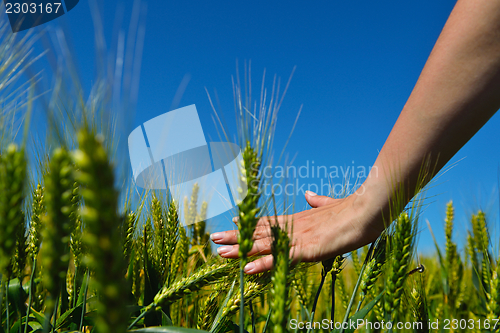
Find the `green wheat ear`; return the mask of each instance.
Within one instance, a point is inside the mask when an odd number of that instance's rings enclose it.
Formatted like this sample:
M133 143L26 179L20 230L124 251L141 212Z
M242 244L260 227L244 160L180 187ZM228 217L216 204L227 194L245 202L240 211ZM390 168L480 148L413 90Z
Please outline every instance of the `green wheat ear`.
M428 309L425 291L424 281L423 277L419 275L414 282L414 286L410 294L410 298L413 312L413 317L415 322L421 323L422 327L426 327L428 324ZM429 330L424 329L423 332L428 332Z
M261 163L259 158L255 149L250 146L250 142L248 142L242 154L243 164L241 171L241 180L242 186L246 186L248 190L247 195L238 206L239 210L239 256L241 259L243 267L247 260L247 255L253 246L253 234L258 221L257 216L259 212L258 202L260 198L259 185L260 181L259 172Z
M451 201L447 204L446 213L445 223L446 253L446 261L447 269L449 272L453 264L454 257L456 254L456 246L452 240L453 223L454 217L454 209L453 204Z
M351 257L356 274L359 276L360 272L361 272L361 268L360 259L359 257L358 250L355 250L351 252Z
M274 262L274 266L272 280L272 286L270 292L271 300L270 304L271 312L272 331L276 333L285 332L288 320L289 320L288 311L289 307L288 300L288 290L289 288L287 279L289 272L289 263L290 241L288 237L287 232L281 229L279 225L273 225L271 228L273 238L272 249L272 253Z
M389 270L389 274L386 283L385 308L386 314L389 314L391 319L394 321L402 315L401 310L401 301L403 294L404 283L408 274L409 266L413 252L414 238L414 226L407 213L402 213L398 218L395 225L395 231L390 243L391 253L391 260Z
M152 260L153 266L158 278L164 276L165 271L167 262L165 256L165 232L166 220L162 204L158 198L153 194L150 210L154 228L152 235L152 246L150 255Z
M137 226L137 214L134 212L129 212L126 217L124 221L124 232L123 251L125 262L127 263L131 260L131 256L134 244L134 237Z
M186 228L183 225L179 224L178 228L179 240L175 248L172 259L173 266L171 268L172 279L173 281L180 270L181 275L187 271L187 262L189 251L189 239L186 232Z
M28 256L27 247L27 235L26 226L24 222L25 218L23 213L21 210L21 214L23 223L21 223L17 231L16 245L13 263L14 276L18 278L19 281L23 281L25 275L24 271L27 261Z
M101 138L95 137L86 131L79 131L78 136L79 149L72 154L78 169L75 173L76 179L81 185L80 193L84 203L80 213L85 225L82 241L88 252L85 258L89 268L94 272L93 284L99 298L96 305L97 313L95 323L98 333L120 333L126 331L128 318L126 309L127 295L126 281L123 275L124 267L120 229L121 219L118 215L118 194L114 187L114 177L113 170Z
M80 186L78 182L73 183L71 198L71 211L69 215L72 225L72 229L70 243L70 247L74 257L74 263L77 269L82 269L81 263L84 250L82 244L82 224L81 217L79 213L79 210L81 202L80 190Z
M215 281L219 280L225 276L227 276L231 267L232 267L230 263L224 263L220 264L216 264L200 268L199 270L189 276L174 283L169 288L166 284L154 298L154 305L161 305L168 304L180 299L184 296L200 289L204 286Z
M209 236L206 232L206 217L208 205L207 202L202 202L199 214L197 216L197 223L194 224L193 235L193 245L204 245L208 243Z
M11 276L13 268L11 260L15 253L17 240L21 238L20 233L24 232L23 223L24 225L24 215L22 211L23 193L26 175L26 162L24 150L18 148L16 144L11 144L0 158L0 271L7 279Z
M169 206L167 218L165 247L166 249L165 256L165 260L167 264L166 274L167 274L165 281L168 286L171 283L175 277L176 272L175 269L176 265L172 261L177 244L179 240L179 219L175 203L176 202L172 201Z
M244 303L247 304L255 298L261 295L265 292L269 285L269 274L256 274L248 277L244 284L244 293L243 295ZM240 308L241 294L236 291L228 301L221 311L221 318L225 318L230 316L236 313ZM218 332L215 328L213 331Z
M36 257L40 248L42 228L42 219L44 218L46 210L45 207L44 189L39 183L35 189L32 194L32 213L30 223L28 242L28 253L30 258L32 259Z
M499 319L500 315L500 257L499 257L496 264L496 270L493 271L492 275L490 291L490 299L487 308L489 311L487 318L491 320Z
M386 249L387 237L385 233L377 240L376 246L375 246L373 253L363 273L360 285L360 289L362 298L366 296L372 289L381 273L386 260Z
M446 296L445 302L454 305L460 292L460 284L463 274L463 264L457 250L457 246L452 239L454 216L454 210L453 203L450 201L447 205L445 223L445 235L446 241L445 245L446 255L446 259L445 266L448 279L446 280L448 290L448 294Z
M487 253L489 244L489 236L487 228L486 221L485 213L480 210L477 214L472 216L472 223L474 236L476 245L483 254Z
M291 281L291 285L295 291L294 295L302 307L307 308L309 307L309 302L306 291L304 287L305 283L306 285L306 280L304 279L305 275L304 273L306 269L303 263L299 263L298 266L304 266L304 269L299 268L297 269L292 277Z
M50 314L57 298L63 291L62 297L66 297L64 287L70 258L69 249L70 235L73 228L73 224L70 217L72 203L71 198L73 187L73 168L69 154L65 149L57 149L54 152L49 164L49 172L45 178L45 182L46 190L45 194L47 214L44 219L43 241L43 245L41 250L43 270L47 273L43 275L43 283L50 296L50 300L46 302L48 314Z

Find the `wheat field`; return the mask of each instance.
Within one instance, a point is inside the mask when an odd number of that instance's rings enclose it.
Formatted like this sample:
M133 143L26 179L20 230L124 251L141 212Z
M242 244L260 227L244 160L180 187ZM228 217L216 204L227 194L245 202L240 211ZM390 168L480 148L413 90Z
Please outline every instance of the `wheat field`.
M32 41L3 38L0 44L0 95L2 99L0 147L0 333L31 332L86 332L109 333L134 332L381 332L485 332L500 331L500 259L494 250L500 243L489 234L489 218L481 210L470 216L465 251L459 253L454 233L454 205L450 202L445 208L445 244L436 244L435 255L419 256L416 252L416 239L418 231L418 202L394 218L384 234L368 247L317 264L305 263L291 265L288 255L290 246L289 235L270 220L273 239L272 249L275 265L271 272L248 276L243 274L243 266L254 258L247 255L253 244L252 236L258 219L272 208L273 201L260 196L263 181L259 176L259 168L271 164L269 139L274 133L279 94L259 105L257 123L244 111L252 108L254 104L236 82L235 103L239 120L238 134L243 148L240 181L248 187L249 195L238 205L240 260L226 260L214 255L205 218L208 203L198 201L198 187L194 186L190 197L184 200L186 227L181 223L173 200L159 192L144 192L138 203L127 199L128 187L118 187L112 131L91 122L97 118L91 109L79 116L63 134L64 140L45 146L51 148L36 156L29 147L28 140L15 137L18 115L15 92L28 92L26 102L20 108L29 111L33 97L27 84L20 89L11 87L13 75L18 75L30 62L21 56L32 46ZM5 36L5 23L0 34Z

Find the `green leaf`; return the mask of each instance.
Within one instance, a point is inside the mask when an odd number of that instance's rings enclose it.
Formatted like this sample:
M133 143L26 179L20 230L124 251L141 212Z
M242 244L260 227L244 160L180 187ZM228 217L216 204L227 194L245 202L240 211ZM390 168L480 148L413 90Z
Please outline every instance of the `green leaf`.
M17 320L11 328L9 332L12 333L17 333L21 332L21 327L24 331L24 327L26 318L24 316L22 321ZM43 328L41 324L37 322L34 321L28 322L28 326L31 327L30 333L34 333L38 332L39 333L43 331Z
M32 317L33 316L37 323L38 322L42 327L45 321L45 317L42 313L38 312L32 308L30 310L30 317Z
M73 308L68 310L59 317L56 322L56 329L60 329L64 327L65 327L71 323L79 324L82 314L83 306L83 302L77 305L77 306Z
M246 329L240 330L240 326L233 322L231 322L232 328L234 333L238 333L242 332L245 333L249 333Z
M427 225L431 234L436 250L438 255L441 272L441 276L444 294L448 295L449 293L448 279L447 277L448 275L446 267L445 267L443 258L439 247L437 241L435 237L432 229L428 220L426 220Z
M348 323L352 321L356 323L358 319L364 319L364 318L372 309L380 299L381 299L385 292L385 290L380 293L380 294L364 307L360 310L357 312L346 321ZM355 329L349 328L344 329L343 332L347 333L351 333L355 332ZM341 329L336 329L331 332L332 333L337 333L342 331Z
M9 300L13 303L17 311L20 311L22 316L25 316L26 312L26 308L25 301L27 300L28 296L24 290L18 279L16 278L17 279L10 280L9 283L8 292L8 296Z
M78 324L79 328L79 330L82 330L84 323L85 319L86 303L88 302L87 295L90 276L90 273L88 268L82 280L82 284L78 298L77 303L78 304L83 303L82 307L83 311L81 313L80 323Z
M267 319L266 319L264 327L262 333L265 333L267 329L270 319L272 313L272 309L270 309L268 313Z
M142 311L147 306L133 305L129 305L125 308L127 308L127 312L132 313L136 313Z
M144 265L143 269L145 274L144 281L143 304L150 304L154 302L154 298L160 290L160 281L158 275L158 273L154 267L153 258L150 258L148 251L149 242L153 241L145 237L144 249L143 253L144 259ZM154 326L161 325L162 319L159 313L151 312L144 317L144 324L147 326ZM146 233L147 228L145 228Z
M43 330L43 325L36 321L28 321L28 327L32 328L29 331L29 332L34 333L41 333ZM19 321L17 321L11 329L10 332L13 332L18 333L19 331ZM24 331L24 326L26 321L26 317L23 317L22 324L23 329ZM34 318L30 316L29 320Z
M172 320L170 318L163 310L161 311L162 317L162 326L173 326Z
M135 247L132 247L132 250L129 258L129 262L127 272L127 280L130 286L131 285L133 284L133 280L135 265L134 266L135 260L135 254L136 250Z
M12 333L18 333L20 330L20 322L18 321L16 321L12 326L9 332Z
M169 326L165 327L164 326L160 327L151 327L140 329L132 330L127 332L134 332L155 333L193 333L206 332L208 333L208 331L195 329L183 328L179 327Z
M220 326L221 322L222 311L226 306L233 294L235 285L237 278L235 278L230 288L224 301L220 307L218 312L211 327L210 332L216 332L216 329Z
M32 329L31 333L41 332L43 331L43 327L40 323L33 321L29 322L28 321L28 326Z
M89 271L87 270L82 281L82 286L81 284L80 290L77 301L77 304L83 303L88 286L87 285L89 279L88 278Z

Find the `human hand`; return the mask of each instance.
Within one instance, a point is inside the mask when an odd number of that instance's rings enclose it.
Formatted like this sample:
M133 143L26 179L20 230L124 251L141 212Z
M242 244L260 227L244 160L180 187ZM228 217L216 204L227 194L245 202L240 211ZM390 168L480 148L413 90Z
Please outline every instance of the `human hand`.
M270 230L270 225L278 222L281 228L286 227L291 241L290 257L294 259L294 262L303 261L311 262L320 261L354 250L375 240L380 234L383 229L377 221L377 215L374 210L369 209L368 200L364 200L360 194L355 193L344 199L334 199L307 191L305 197L307 201L312 208L292 215L273 217L264 217L260 219L254 233L255 244L248 255L265 255L245 266L245 273L254 274L270 270L273 264L273 258L271 254L272 237ZM224 245L218 249L218 254L225 258L238 258L238 230L214 233L210 236L214 243Z

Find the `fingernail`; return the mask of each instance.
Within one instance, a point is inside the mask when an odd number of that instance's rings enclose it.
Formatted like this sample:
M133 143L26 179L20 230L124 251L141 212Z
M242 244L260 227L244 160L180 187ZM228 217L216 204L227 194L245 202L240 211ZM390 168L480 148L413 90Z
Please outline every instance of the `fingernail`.
M234 223L238 223L239 217L233 217L232 222Z
M314 196L318 195L314 192L308 190L307 192L306 190L306 194L310 196Z
M223 239L224 237L224 233L220 232L216 232L218 233L214 233L210 235L211 240L214 241L218 241Z
M220 255L226 254L227 253L231 251L233 247L234 246L222 246L217 249L217 253Z
M251 273L255 270L256 266L253 262L251 262L247 264L244 268L244 272L247 273Z

